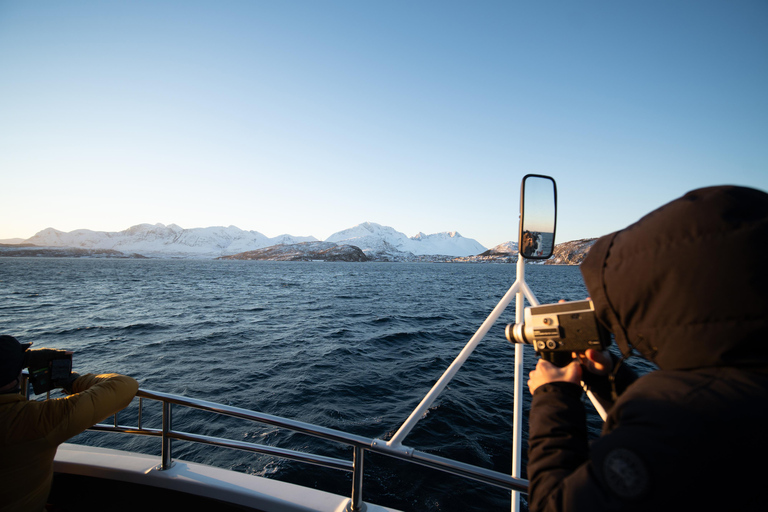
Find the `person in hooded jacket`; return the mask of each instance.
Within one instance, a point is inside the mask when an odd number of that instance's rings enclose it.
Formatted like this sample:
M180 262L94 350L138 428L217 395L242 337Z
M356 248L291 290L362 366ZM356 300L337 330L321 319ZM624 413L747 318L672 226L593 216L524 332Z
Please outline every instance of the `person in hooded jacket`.
M589 444L581 380L593 373L606 379L624 365L600 352L588 351L563 369L540 359L528 382L533 396L529 419L528 504L531 511L638 510L768 510L768 498L762 493L768 464L768 264L768 193L743 187L726 186L696 189L656 210L625 229L598 239L580 267L599 321L611 331L624 358L636 352L659 368L626 386L613 385L619 396L609 409L600 437Z
M128 405L138 390L138 383L131 377L116 374L80 375L73 373L62 385L68 396L44 401L28 400L20 391L21 372L31 359L45 360L60 357L56 354L66 351L53 349L29 349L29 344L21 344L13 336L1 335L0 340L0 512L43 511L52 485L53 477L53 462L58 446L73 436L114 414Z

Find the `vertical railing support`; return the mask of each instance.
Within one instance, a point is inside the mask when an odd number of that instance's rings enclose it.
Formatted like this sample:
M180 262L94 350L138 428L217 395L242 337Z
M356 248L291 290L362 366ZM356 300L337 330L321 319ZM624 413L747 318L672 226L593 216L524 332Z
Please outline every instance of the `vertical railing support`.
M512 469L511 476L519 478L521 473L522 449L523 383L525 379L523 374L524 360L524 352L522 344L516 343L514 347L515 354L514 373L514 395ZM523 315L524 308L525 290L521 285L516 294L515 322L520 322ZM516 283L525 283L525 261L522 256L518 256L516 271ZM520 493L512 490L511 512L520 512Z
M401 448L403 441L413 428L424 416L431 405L456 374L501 315L520 289L521 283L516 281L508 291L450 365L390 440L386 442L387 447Z
M161 453L161 463L160 470L165 470L169 469L173 466L171 446L171 439L169 435L171 428L171 423L172 403L163 400L162 409L162 430Z
M363 475L364 457L364 448L355 445L353 455L353 465L352 488L351 500L348 504L347 509L348 512L363 512L366 508L366 507L362 500Z

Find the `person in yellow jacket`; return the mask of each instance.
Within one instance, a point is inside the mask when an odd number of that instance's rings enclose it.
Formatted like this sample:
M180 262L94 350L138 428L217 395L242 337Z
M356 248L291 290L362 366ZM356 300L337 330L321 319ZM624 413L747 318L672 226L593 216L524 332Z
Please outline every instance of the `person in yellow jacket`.
M133 378L117 374L87 375L80 376L74 373L61 384L68 396L44 401L29 401L18 391L22 368L27 366L31 355L39 355L48 350L47 357L53 352L65 352L48 349L29 350L29 344L21 344L12 336L0 336L0 511L43 511L51 488L53 473L53 460L58 446L73 436L102 421L127 406L138 391L138 383Z

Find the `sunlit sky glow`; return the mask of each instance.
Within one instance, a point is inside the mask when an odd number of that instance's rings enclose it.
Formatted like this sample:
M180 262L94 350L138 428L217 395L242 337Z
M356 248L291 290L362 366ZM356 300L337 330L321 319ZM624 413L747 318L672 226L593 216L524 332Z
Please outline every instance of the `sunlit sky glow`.
M559 200L558 241L598 236L628 225L647 212L695 187L732 183L768 190L768 1L531 2L513 1L162 1L0 1L0 167L3 203L0 238L28 238L44 228L120 231L138 223L177 224L185 228L233 225L273 237L284 233L323 238L364 221L377 222L408 234L456 231L489 247L516 238L520 180L526 173L549 174L557 180Z

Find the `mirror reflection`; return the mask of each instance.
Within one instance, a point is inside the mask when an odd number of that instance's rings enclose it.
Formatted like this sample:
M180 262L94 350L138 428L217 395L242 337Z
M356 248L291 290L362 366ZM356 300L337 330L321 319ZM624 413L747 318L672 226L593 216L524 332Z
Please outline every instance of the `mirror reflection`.
M554 251L556 218L556 187L555 182L551 177L536 175L527 175L523 180L521 219L519 250L524 257L531 259L545 259L550 257Z

